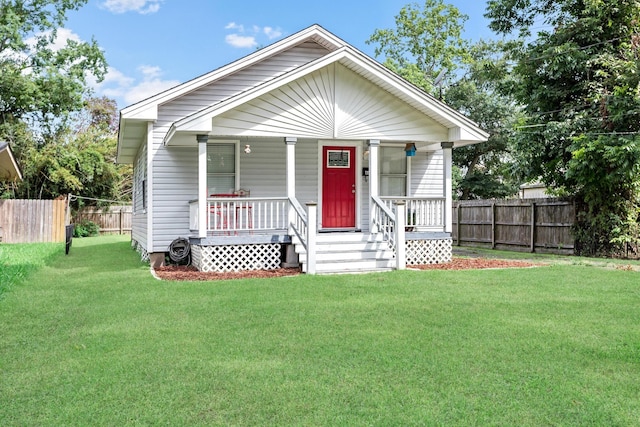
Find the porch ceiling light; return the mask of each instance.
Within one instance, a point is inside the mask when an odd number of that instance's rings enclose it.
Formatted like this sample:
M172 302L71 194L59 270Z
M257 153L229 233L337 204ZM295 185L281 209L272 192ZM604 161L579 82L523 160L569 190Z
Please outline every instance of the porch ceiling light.
M416 148L415 143L408 143L405 146L406 157L411 157L415 156L416 150Z

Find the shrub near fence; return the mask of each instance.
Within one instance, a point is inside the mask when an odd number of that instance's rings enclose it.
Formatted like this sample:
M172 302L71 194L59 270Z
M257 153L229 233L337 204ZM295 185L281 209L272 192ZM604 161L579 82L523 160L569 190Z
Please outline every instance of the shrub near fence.
M478 200L454 202L452 239L457 245L486 246L497 249L565 254L574 254L575 242L570 230L575 222L575 207L573 202L559 199L515 199L513 200Z
M91 221L99 226L100 235L115 234L130 234L132 226L132 207L129 205L113 205L108 208L100 209L96 207L85 207L79 210L74 216L74 222L79 223L83 221Z

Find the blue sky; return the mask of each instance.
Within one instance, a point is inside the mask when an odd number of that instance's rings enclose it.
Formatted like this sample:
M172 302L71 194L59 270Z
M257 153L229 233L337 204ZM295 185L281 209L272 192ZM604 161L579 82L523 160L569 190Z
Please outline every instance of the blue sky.
M305 2L288 0L257 1L247 0L90 0L82 9L69 13L67 23L59 36L88 41L93 37L103 49L109 66L109 72L105 81L95 87L96 94L114 98L121 108L234 61L251 53L261 46L265 46L314 24L320 25L368 55L373 56L374 46L364 43L376 29L395 28L394 18L402 8L414 0L327 0L320 2ZM484 16L485 2L469 0L447 0L468 15L465 37L471 39L492 38Z

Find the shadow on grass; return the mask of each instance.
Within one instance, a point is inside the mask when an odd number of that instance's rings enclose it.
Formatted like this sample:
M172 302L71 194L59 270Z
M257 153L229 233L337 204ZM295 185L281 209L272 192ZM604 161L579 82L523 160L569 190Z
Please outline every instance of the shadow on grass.
M6 244L0 245L0 300L3 296L3 294L13 286L23 281L36 271L45 266L50 265L64 255L64 243L31 243L29 244Z

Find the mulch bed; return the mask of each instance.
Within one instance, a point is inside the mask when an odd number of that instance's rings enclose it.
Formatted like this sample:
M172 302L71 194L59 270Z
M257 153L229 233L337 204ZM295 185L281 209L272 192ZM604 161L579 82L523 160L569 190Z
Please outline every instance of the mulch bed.
M301 274L300 269L296 268L284 268L273 270L263 270L221 273L213 272L200 272L191 266L163 266L155 269L155 275L162 280L177 280L200 281L223 280L251 278L265 278L291 276ZM543 265L524 261L507 260L484 258L462 258L454 257L451 263L420 265L411 265L406 267L413 269L428 270L454 270L477 269L504 268L525 268Z

